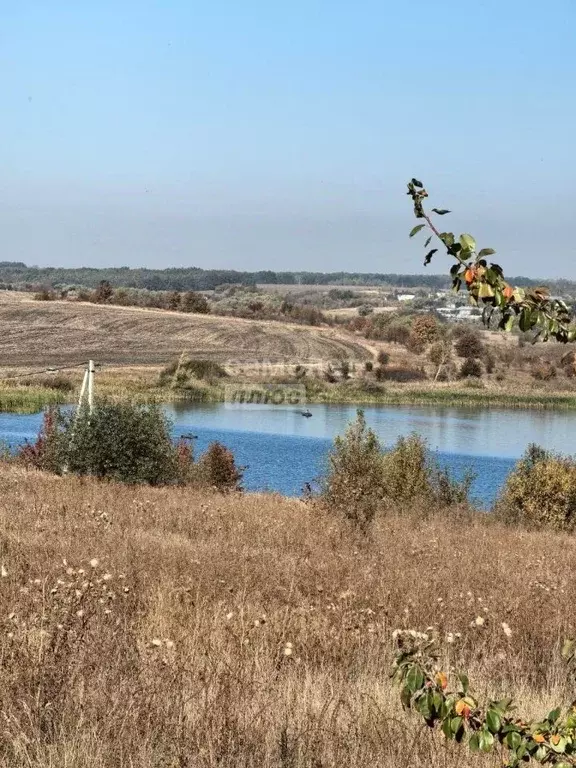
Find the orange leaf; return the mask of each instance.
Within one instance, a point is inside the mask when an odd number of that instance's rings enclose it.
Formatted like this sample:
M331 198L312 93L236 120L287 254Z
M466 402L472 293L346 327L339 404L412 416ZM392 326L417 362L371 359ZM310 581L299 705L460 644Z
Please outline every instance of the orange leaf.
M533 739L536 743L540 744L544 742L545 741L545 737L540 733L537 733L533 735Z
M512 298L514 294L514 290L511 286L507 285L503 290L503 294L506 299L508 299Z
M555 734L551 736L550 740L552 744L556 745L559 743L561 738L559 734Z
M436 676L435 680L438 686L439 686L444 690L447 688L448 682L446 674L443 672L439 672Z
M467 719L470 716L471 710L470 706L462 699L456 703L455 710L456 714L463 717Z

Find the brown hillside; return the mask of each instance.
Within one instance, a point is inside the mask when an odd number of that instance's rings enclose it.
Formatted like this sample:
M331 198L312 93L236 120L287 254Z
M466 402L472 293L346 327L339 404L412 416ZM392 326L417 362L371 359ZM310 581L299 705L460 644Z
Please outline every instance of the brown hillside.
M184 351L193 356L228 362L248 363L253 361L290 362L332 361L345 358L359 362L370 357L368 350L352 336L327 328L313 328L287 324L133 308L61 302L41 303L7 294L0 297L0 359L4 365L27 365L67 363L92 358L104 363L129 364L152 364L165 363Z

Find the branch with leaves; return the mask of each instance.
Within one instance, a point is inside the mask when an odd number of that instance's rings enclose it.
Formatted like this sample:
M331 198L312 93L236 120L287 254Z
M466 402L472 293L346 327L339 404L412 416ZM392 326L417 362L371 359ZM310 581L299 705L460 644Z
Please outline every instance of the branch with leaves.
M545 341L552 338L563 343L576 341L576 326L573 322L573 316L564 302L551 296L548 288L540 287L530 290L511 286L506 280L501 266L486 259L496 252L490 248L477 249L475 239L469 234L463 234L457 239L453 233L440 231L432 219L432 215L443 216L451 212L446 209L434 208L428 213L423 206L428 193L421 182L414 178L408 184L408 195L412 198L415 217L423 222L416 225L410 232L410 238L426 229L429 233L425 243L426 252L424 265L428 265L439 248L428 248L435 237L455 263L450 270L453 287L458 292L464 285L472 302L483 307L483 322L488 326L496 310L498 318L498 328L509 332L517 322L521 331L536 331L535 338Z
M401 687L401 701L404 708L419 713L430 728L440 727L446 739L467 745L471 751L490 753L500 745L506 752L504 768L517 768L521 762L535 762L560 768L573 768L576 764L576 702L564 713L560 707L551 711L542 721L529 721L515 714L512 699L507 698L482 705L469 691L469 680L465 674L458 675L458 686L450 691L448 677L438 664L439 650L437 640L426 633L420 633L413 630L396 630L394 634L398 649L392 676ZM575 643L567 639L562 653L569 663L574 661Z

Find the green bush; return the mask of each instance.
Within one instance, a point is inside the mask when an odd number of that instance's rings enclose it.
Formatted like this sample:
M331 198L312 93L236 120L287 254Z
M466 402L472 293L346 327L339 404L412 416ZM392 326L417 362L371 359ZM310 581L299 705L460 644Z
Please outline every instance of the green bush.
M495 515L506 522L565 531L573 531L576 527L576 459L550 453L535 445L531 445L514 470L509 476L495 508Z
M25 463L60 474L69 472L80 475L88 475L130 483L148 483L152 485L162 485L179 481L182 463L170 437L170 424L161 410L156 407L103 402L96 404L91 414L86 407L77 414L68 414L54 409L45 414L43 426L35 445L25 445L20 452L20 457Z
M148 483L152 485L161 485L176 482L178 478L178 468L176 451L170 436L170 424L162 411L156 406L141 406L123 403L109 403L104 402L96 405L92 413L83 408L76 419L68 419L65 425L65 434L67 445L65 452L65 460L68 470L74 474L89 475L131 483Z

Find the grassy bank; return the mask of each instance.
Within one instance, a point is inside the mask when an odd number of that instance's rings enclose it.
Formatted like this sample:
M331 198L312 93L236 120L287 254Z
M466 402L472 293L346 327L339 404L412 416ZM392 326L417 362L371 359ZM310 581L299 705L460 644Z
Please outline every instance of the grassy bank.
M364 405L369 404L388 406L401 405L479 408L554 410L576 410L576 396L570 393L518 388L516 392L510 393L495 387L478 388L469 386L439 384L366 384L357 380L329 384L319 379L311 378L305 382L307 403ZM98 396L143 403L200 402L223 402L226 396L225 386L217 382L198 381L181 388L159 385L157 369L139 368L103 369L97 374L96 389ZM0 390L0 411L33 413L49 405L76 402L78 381L71 393L44 387L3 386ZM249 387L261 386L266 382L238 377L225 379L227 386Z
M221 496L184 489L148 489L49 476L1 464L2 588L0 595L0 666L3 682L0 699L4 720L0 741L1 763L12 768L70 765L79 768L159 768L164 765L215 768L350 768L361 765L389 768L452 768L501 765L499 757L465 755L422 727L419 719L403 712L389 678L393 629L435 626L443 636L451 632L457 639L445 647L448 664L469 669L473 689L487 695L514 695L525 716L541 714L573 698L573 688L560 659L558 645L576 626L576 610L569 577L576 568L575 538L523 532L461 517L435 517L411 508L379 518L369 538L356 538L338 518L321 514L301 502L263 495Z

